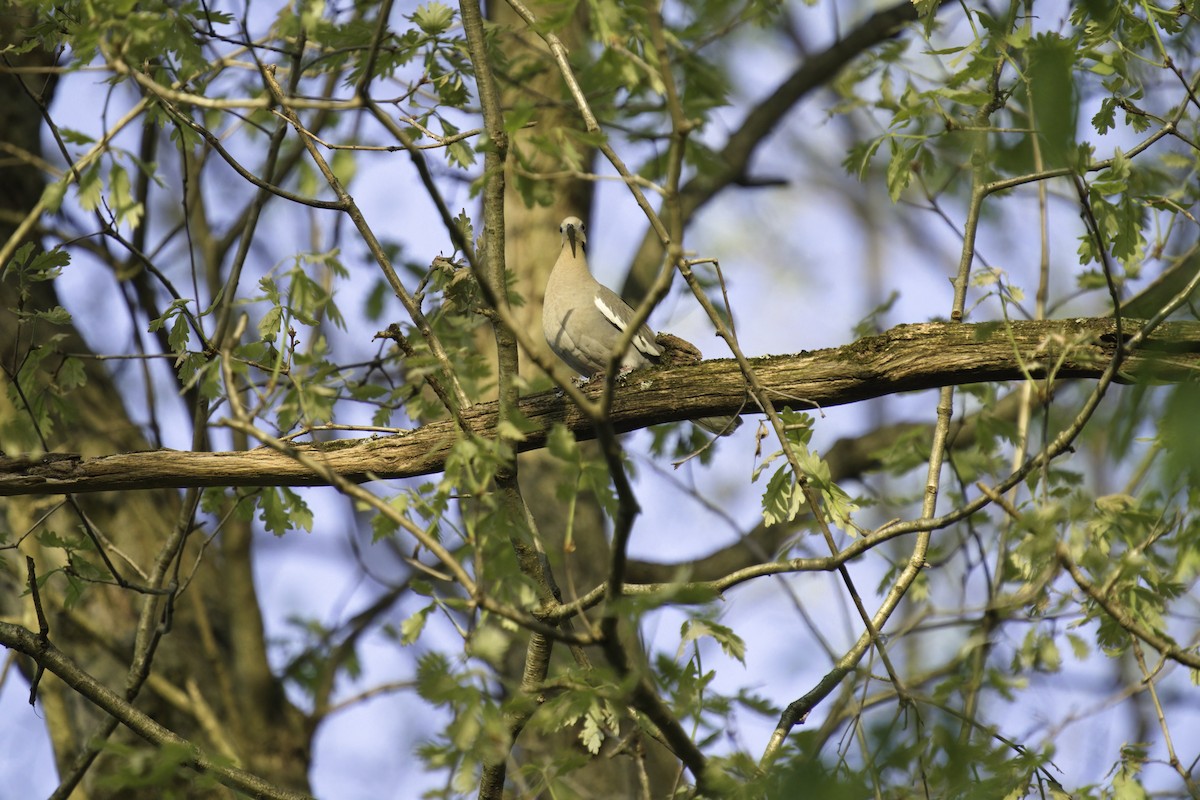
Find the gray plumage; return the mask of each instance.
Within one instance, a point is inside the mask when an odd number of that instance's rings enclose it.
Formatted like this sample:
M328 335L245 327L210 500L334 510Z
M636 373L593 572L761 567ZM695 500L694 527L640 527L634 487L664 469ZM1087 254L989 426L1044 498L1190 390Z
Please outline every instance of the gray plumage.
M543 314L543 330L550 348L577 373L589 377L604 371L621 336L636 312L615 293L595 280L591 274L587 263L585 226L578 217L567 217L560 226L562 246L546 287ZM622 372L644 367L663 353L655 343L653 330L642 324L619 364Z
M586 254L586 235L584 223L577 217L569 216L561 223L562 246L546 286L543 311L543 332L550 347L565 363L578 373L589 378L605 371L620 338L635 314L634 310L615 293L595 280L589 269ZM663 353L648 325L642 324L622 357L619 368L622 373L655 363ZM729 433L740 424L740 418L706 418L694 421L715 434Z

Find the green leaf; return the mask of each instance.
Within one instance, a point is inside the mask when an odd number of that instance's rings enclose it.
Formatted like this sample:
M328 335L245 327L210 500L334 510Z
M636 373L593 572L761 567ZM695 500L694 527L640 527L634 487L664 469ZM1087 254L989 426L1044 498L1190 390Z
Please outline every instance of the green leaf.
M470 218L467 214L464 209L453 220L455 227L466 242L474 243L475 239L473 224ZM455 252L458 252L457 246Z
M168 343L174 353L180 353L186 350L190 335L190 328L186 316L182 313L175 314L175 320L168 335Z
M78 145L90 145L96 140L91 136L83 132L67 127L60 127L59 131L65 142Z
M400 526L396 521L389 516L381 513L376 513L371 516L372 538L372 543L376 543L384 539L393 537L398 531Z
M260 319L256 327L260 338L264 341L269 342L275 342L278 337L282 323L283 315L284 312L282 306L276 305L268 309Z
M299 528L311 532L314 517L307 505L297 493L288 487L261 488L256 496L260 510L260 518L267 530L277 536L281 536L290 531Z
M451 672L449 661L438 652L430 652L422 655L418 662L416 678L416 688L419 695L429 701L441 704L449 701L459 694L459 684L456 678Z
M139 226L144 210L142 204L134 199L128 173L125 168L118 164L112 164L109 175L109 200L110 206L118 223L124 223L135 229Z
M1115 127L1115 118L1116 102L1115 98L1105 98L1101 101L1100 108L1092 118L1091 123L1097 133L1104 134Z
M585 717L583 726L580 731L579 736L580 741L590 754L595 755L599 753L604 740L604 736L595 718L589 715Z
M805 504L805 498L795 479L789 464L784 463L775 472L769 480L762 499L763 517L766 524L771 525L787 523L796 518Z
M435 1L426 3L418 7L413 15L409 19L415 23L426 36L436 36L448 30L454 18L454 12L450 7Z
M82 361L78 358L69 356L63 360L55 377L55 385L63 392L84 386L87 382L87 374Z
M65 177L57 181L47 184L41 196L41 201L49 214L56 214L61 209L61 205L66 193L68 185L68 181Z
M101 204L103 197L103 186L100 177L100 163L95 162L81 173L77 189L77 198L81 208L86 211L95 211Z
M31 316L36 319L46 322L53 325L70 325L72 321L72 316L66 309L60 306L56 306L47 310L33 312Z
M892 202L896 202L912 180L914 163L919 149L918 145L901 146L896 139L892 139L890 145L892 154L887 169L886 177L889 194Z
M707 637L714 639L726 654L745 664L745 642L730 628L707 619L686 620L681 627L681 641L676 658L681 657L687 645L702 638Z
M401 635L400 640L402 645L411 645L416 641L423 630L427 621L430 612L434 610L436 606L431 603L410 616L401 623Z

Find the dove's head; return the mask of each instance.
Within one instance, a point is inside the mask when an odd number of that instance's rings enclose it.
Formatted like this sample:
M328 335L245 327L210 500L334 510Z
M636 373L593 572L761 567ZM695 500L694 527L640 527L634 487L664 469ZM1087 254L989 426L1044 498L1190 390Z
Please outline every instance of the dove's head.
M573 258L577 255L577 245L582 250L586 242L585 226L580 218L573 216L569 216L563 220L560 226L560 230L564 247L569 244Z

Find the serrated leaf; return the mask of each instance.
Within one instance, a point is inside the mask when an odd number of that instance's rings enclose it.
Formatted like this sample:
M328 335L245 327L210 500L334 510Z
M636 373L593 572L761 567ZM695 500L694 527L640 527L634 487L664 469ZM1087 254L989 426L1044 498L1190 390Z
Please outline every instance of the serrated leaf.
M283 310L281 306L276 305L268 309L267 311L259 321L257 328L259 336L263 341L270 342L276 341L279 333L283 315Z
M681 657L688 643L707 637L714 639L726 654L745 664L745 643L732 629L711 620L702 619L686 620L681 627L681 641L676 658Z
M55 384L61 390L69 390L87 385L87 374L81 359L74 357L65 357L55 377Z
M448 159L452 165L459 167L466 168L472 167L476 161L475 151L467 141L463 140L457 140L449 144L446 150Z
M593 756L599 753L604 740L604 735L595 719L590 715L586 717L579 733L579 740Z
M450 665L445 656L434 651L425 654L419 658L415 684L418 693L422 698L435 703L443 703L449 701L455 694L458 687L458 682L450 670Z
M799 514L805 503L805 498L796 481L789 465L785 463L779 467L769 480L762 499L763 517L766 524L771 525L789 522Z
M35 312L32 316L37 319L41 320L54 325L67 325L71 324L72 318L71 314L64 308L60 306L54 306L53 308Z
M886 179L890 199L894 202L898 201L900 196L910 183L913 175L913 165L918 148L914 145L908 146L901 146L893 139L892 144L892 155L887 168Z
M264 524L266 530L277 536L281 536L289 530L289 522L281 499L276 491L272 488L264 488L258 495L258 503L260 510L260 519Z
M177 313L168 335L168 343L174 353L180 353L186 350L190 335L190 328L187 320L184 314Z
M90 145L96 140L86 133L67 127L60 127L59 131L63 138L67 143L79 145Z
M448 30L453 20L454 12L450 7L435 1L419 6L410 18L427 36L436 36Z
M294 491L287 487L278 488L263 488L257 496L260 509L260 519L268 531L277 536L281 536L297 527L311 532L313 521L313 514L302 498Z
M390 517L381 513L376 513L371 517L372 539L372 543L376 543L383 539L390 538L396 534L399 529L399 525Z

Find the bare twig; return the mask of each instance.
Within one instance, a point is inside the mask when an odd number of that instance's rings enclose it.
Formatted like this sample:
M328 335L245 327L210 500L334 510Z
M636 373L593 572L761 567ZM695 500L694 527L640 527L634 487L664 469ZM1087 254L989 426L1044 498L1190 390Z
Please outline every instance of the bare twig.
M0 622L0 644L26 655L148 742L160 746L169 745L187 752L187 763L198 770L212 774L221 783L254 796L279 800L307 800L308 795L273 785L246 771L219 763L194 744L161 725L98 681L69 657L46 640L18 625Z

